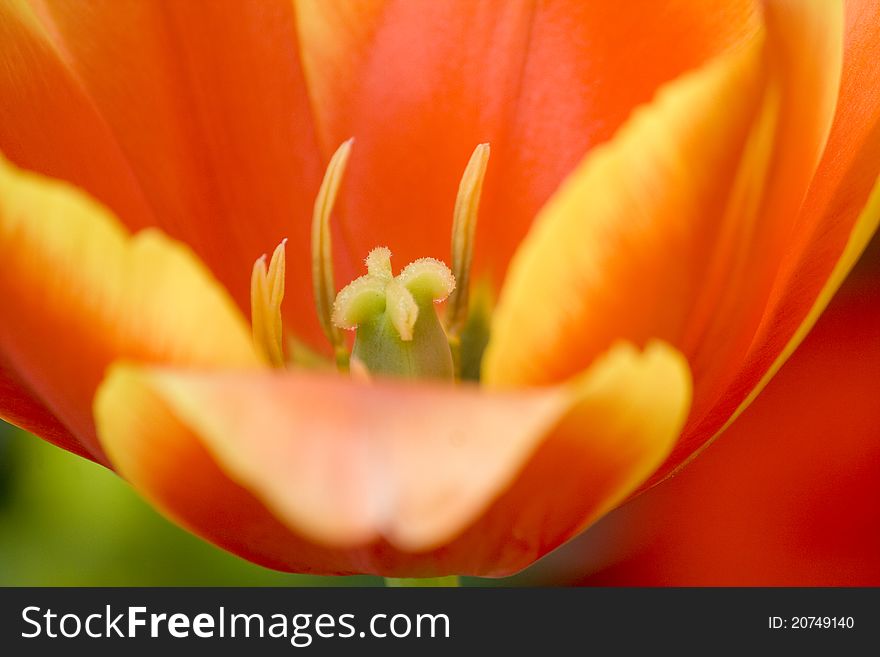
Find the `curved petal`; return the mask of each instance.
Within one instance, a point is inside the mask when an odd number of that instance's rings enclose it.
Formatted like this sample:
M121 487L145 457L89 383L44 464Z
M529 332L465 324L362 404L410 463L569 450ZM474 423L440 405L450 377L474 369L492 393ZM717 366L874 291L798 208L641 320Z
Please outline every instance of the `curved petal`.
M622 586L880 586L880 507L876 504L880 491L880 409L876 396L880 357L880 283L875 279L848 283L802 345L760 397L720 439L684 471L611 514L560 557L568 562L566 570L583 573L580 584ZM614 555L603 548L614 544Z
M691 418L669 463L649 483L660 480L698 445L720 432L751 402L807 334L876 229L880 216L880 94L880 42L876 37L876 26L880 20L880 3L876 0L848 0L843 73L837 111L825 152L813 180L776 278L759 327L739 370L709 410Z
M732 379L725 382L728 387L718 401L703 415L694 413L689 420L675 449L667 461L639 490L648 488L688 463L732 424L757 397L806 337L868 244L880 224L880 178L866 203L841 251L837 252L829 239L811 244L807 253L817 258L812 261L798 259L794 277L777 281L777 295L781 285L789 285L786 296L773 298L741 368ZM814 276L805 283L799 278L810 274Z
M51 411L38 401L37 396L12 370L8 364L0 362L0 399L2 403L0 417L12 424L42 437L53 444L79 455L91 458L88 451L52 413Z
M126 217L132 225L147 225L153 221L153 212L111 131L75 75L69 68L26 0L13 0L0 3L0 104L0 151L19 166L72 182L103 202L119 216Z
M242 310L249 308L249 276L254 260L286 237L290 239L287 321L305 334L320 335L311 307L308 241L311 209L323 169L312 128L311 111L301 69L291 0L269 0L236 3L233 12L227 3L96 0L88 3L32 1L52 44L107 123L153 211L153 219L119 214L131 230L153 225L191 246L233 295ZM69 128L67 124L41 126L50 136ZM37 73L27 68L16 73L26 79ZM115 181L118 170L106 169L102 174Z
M484 367L485 380L494 385L532 385L557 381L577 372L618 335L637 343L655 335L676 345L688 358L696 381L690 428L714 410L725 389L739 376L785 262L792 257L791 236L801 229L799 214L831 126L840 72L841 12L835 3L767 2L767 42L761 51L757 42L671 84L606 146L593 152L549 205L518 254L499 304ZM712 435L686 432L669 461L652 481L665 475ZM834 288L855 259L844 259ZM827 276L813 284L813 302ZM852 217L840 229L844 236L852 229ZM735 409L727 405L725 420Z
M359 261L375 244L385 244L405 262L422 256L447 257L453 206L459 178L475 144L491 142L493 155L482 196L475 265L501 279L510 256L542 205L588 149L609 138L637 104L647 101L659 85L695 67L756 31L758 23L754 2L743 0L703 3L678 0L523 2L454 0L446 2L296 0L304 60L325 154L353 135L357 139L339 205L350 256Z
M564 380L578 372L619 335L640 343L654 336L681 343L711 260L712 245L720 239L723 213L744 152L757 166L766 165L763 149L744 149L757 125L763 127L765 92L762 40L757 40L664 88L653 103L636 113L612 141L593 150L547 205L515 257L494 314L491 336L483 364L483 381L492 386L540 385Z
M629 493L666 454L687 411L690 381L683 359L667 347L656 343L641 355L628 346L618 346L573 385L532 393L488 395L476 388L401 385L391 382L360 384L347 379L299 374L210 375L116 365L96 396L95 412L101 440L115 466L132 484L175 519L224 548L273 567L303 572L366 572L409 576L447 573L500 574L520 569L574 534Z
M70 185L19 170L0 158L0 297L4 301L0 326L0 384L13 390L0 398L0 416L34 431L62 446L106 462L95 437L91 408L93 395L108 363L123 356L144 362L165 362L206 366L245 367L258 365L246 323L230 299L189 250L152 229L130 237L107 211ZM70 443L74 436L80 447Z

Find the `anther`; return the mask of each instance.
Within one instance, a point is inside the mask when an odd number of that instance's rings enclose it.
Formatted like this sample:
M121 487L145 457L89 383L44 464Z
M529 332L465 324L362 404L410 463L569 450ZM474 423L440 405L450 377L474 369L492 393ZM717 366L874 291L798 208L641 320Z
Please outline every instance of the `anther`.
M265 254L254 263L251 280L251 308L253 339L258 351L275 367L285 367L281 310L281 305L284 295L286 264L285 248L287 240L285 239L276 248L267 268Z
M445 320L447 331L452 339L457 339L467 318L470 286L470 275L481 194L490 155L490 147L488 142L477 146L473 152L464 172L460 184L454 208L452 235L452 271L458 284L448 301Z
M336 295L329 221L351 148L352 139L341 145L330 161L315 203L312 225L312 265L314 297L320 323L326 336L333 346L340 369L347 369L351 361L370 374L387 374L410 377L436 377L453 379L460 368L461 333L468 318L470 275L480 198L489 157L489 144L481 144L474 150L460 183L454 211L452 238L452 271L441 262L430 258L417 260L406 267L395 277L392 270L389 250L383 246L372 250L365 260L367 273L354 281ZM358 330L350 359L340 329ZM448 298L444 329L432 305Z
M350 153L353 139L349 139L339 147L332 157L326 171L315 202L312 223L312 274L314 298L320 324L325 335L334 348L337 364L343 369L347 364L348 357L342 334L332 321L332 308L336 293L332 259L332 245L329 224L330 218Z

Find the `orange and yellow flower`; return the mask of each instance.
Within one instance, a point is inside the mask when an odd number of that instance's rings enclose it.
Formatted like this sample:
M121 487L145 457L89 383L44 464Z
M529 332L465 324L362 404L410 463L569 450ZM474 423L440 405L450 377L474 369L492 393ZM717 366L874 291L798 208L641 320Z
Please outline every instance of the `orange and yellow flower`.
M735 419L803 339L874 232L880 215L880 41L875 34L880 2L763 0L528 3L286 0L232 3L9 0L0 4L0 254L0 416L59 445L113 468L170 517L208 540L256 562L290 571L418 576L512 573L561 544L628 497L668 476ZM468 211L480 214L474 239L454 249L453 268L488 292L470 305L475 324L496 294L478 384L341 375L305 365L328 355L329 271L352 281L372 248L383 243L404 263L419 258L446 259L458 177L474 145L491 142L492 158ZM370 274L381 280L381 309L401 298L401 340L441 293L425 303L374 257ZM312 233L313 204L332 197L320 179L338 145L355 138L337 196L331 232ZM257 258L285 239L286 246L268 266Z

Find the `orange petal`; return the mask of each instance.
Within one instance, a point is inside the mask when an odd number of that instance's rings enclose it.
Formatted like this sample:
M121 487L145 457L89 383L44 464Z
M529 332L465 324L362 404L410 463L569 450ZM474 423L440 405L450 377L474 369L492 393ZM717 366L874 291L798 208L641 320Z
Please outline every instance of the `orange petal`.
M311 110L302 75L291 0L266 0L237 3L233 12L225 3L97 0L89 3L33 1L53 44L112 131L155 215L151 223L124 214L119 217L133 230L152 224L190 245L231 292L242 310L249 308L249 277L254 260L286 237L291 239L286 320L301 333L320 335L310 304L308 241L310 212L323 170L312 127ZM69 127L64 123L41 126L49 135ZM102 174L115 181L117 170L107 169ZM26 78L37 73L26 68L16 74Z
M73 182L107 205L119 216L126 217L132 225L148 225L153 219L153 212L117 141L77 78L64 62L63 54L56 48L26 1L14 0L0 3L0 99L0 152L21 167Z
M564 555L571 571L587 573L579 582L586 585L637 586L880 586L880 454L880 409L876 395L880 355L880 282L874 281L857 282L844 288L806 340L758 399L725 434L684 471L611 514ZM606 546L614 545L614 553L609 555Z
M2 403L0 410L0 417L12 424L20 427L62 448L87 458L92 458L88 451L52 413L36 399L36 395L26 385L6 364L0 364L0 399Z
M666 454L685 415L689 398L689 378L682 358L667 347L656 343L641 355L628 346L618 346L572 386L531 393L488 395L476 388L357 383L345 378L304 375L300 373L239 375L202 374L119 365L113 369L97 395L95 411L102 442L118 470L159 507L206 538L249 559L288 570L315 572L372 572L391 575L429 575L453 572L500 574L521 568L573 535L629 493Z
M494 315L491 337L483 364L483 378L491 386L537 385L558 382L581 371L619 335L640 343L656 336L681 342L702 284L713 242L718 237L732 180L736 177L741 153L763 111L764 90L762 39L757 40L666 87L654 102L638 111L611 142L593 150L546 206L514 259Z
M699 417L715 404L719 394L740 371L743 357L752 343L767 304L781 264L791 252L792 235L797 235L800 211L825 148L837 104L842 69L844 22L842 3L823 0L765 0L764 6L768 35L767 64L771 72L767 95L778 94L779 115L772 141L772 151L764 180L756 183L754 192L761 195L759 205L752 214L737 207L731 217L735 224L746 223L745 231L738 226L729 244L716 245L706 284L680 347L688 355L700 392L691 417ZM724 259L728 253L732 264L726 265Z
M0 384L13 390L0 398L0 416L37 432L60 445L104 462L103 452L95 439L91 408L93 394L111 360L124 356L139 361L230 367L259 365L246 324L235 305L189 250L152 229L131 237L105 209L71 186L20 170L0 159L0 297L4 300L0 326ZM70 444L73 435L80 446Z
M493 155L482 197L475 266L502 278L508 259L542 205L589 148L608 139L636 105L649 99L658 86L732 46L757 29L754 2L743 0L704 3L676 0L605 1L536 3L460 1L417 3L404 0L380 3L325 0L297 0L305 69L317 111L324 154L352 135L357 141L340 199L341 219L350 254L359 260L377 243L386 244L403 262L427 255L447 259L452 214L459 177L475 145L490 141Z
M780 266L760 325L739 371L707 413L694 416L686 428L680 445L669 461L670 468L680 462L682 455L715 434L751 401L799 344L824 308L877 225L880 208L870 208L869 197L880 173L880 99L875 91L880 87L880 41L876 37L876 26L880 20L880 1L851 1L846 2L847 22L841 91L829 140ZM670 471L665 466L652 481L657 481ZM880 194L880 185L873 194Z
M500 302L484 368L487 381L493 384L536 384L557 381L580 370L612 340L621 335L638 343L656 335L678 346L688 358L696 380L692 424L713 411L723 391L736 380L768 304L780 266L791 254L790 238L831 125L840 72L842 15L834 2L767 2L767 43L761 54L747 50L733 53L672 84L626 126L606 148L594 151L549 205L518 254ZM686 433L658 477L666 473L712 435ZM844 273L855 259L846 259L840 267Z

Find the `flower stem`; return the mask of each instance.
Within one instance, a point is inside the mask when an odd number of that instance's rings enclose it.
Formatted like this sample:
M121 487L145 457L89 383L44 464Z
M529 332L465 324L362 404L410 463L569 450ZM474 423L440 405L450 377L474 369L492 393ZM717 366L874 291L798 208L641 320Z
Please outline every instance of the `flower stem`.
M452 575L452 576L428 578L385 578L385 583L386 587L456 587L460 586L460 581L458 576Z

